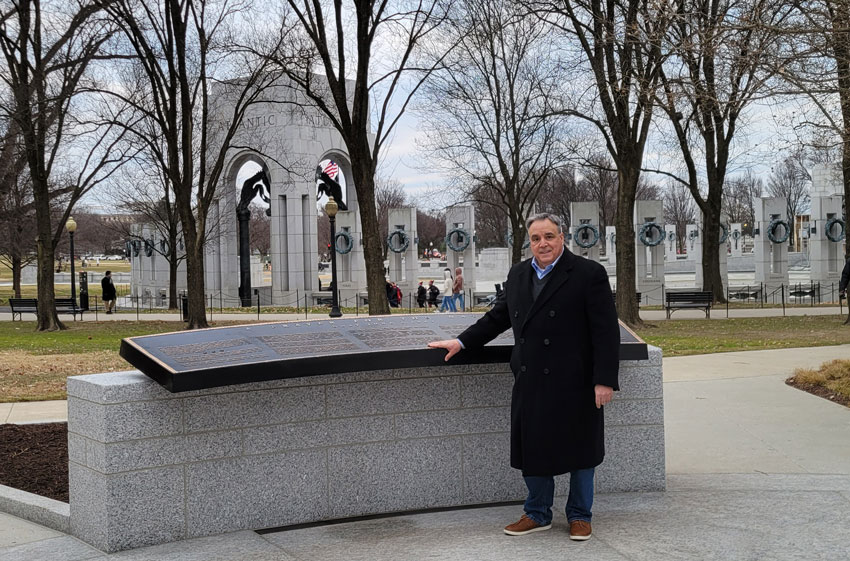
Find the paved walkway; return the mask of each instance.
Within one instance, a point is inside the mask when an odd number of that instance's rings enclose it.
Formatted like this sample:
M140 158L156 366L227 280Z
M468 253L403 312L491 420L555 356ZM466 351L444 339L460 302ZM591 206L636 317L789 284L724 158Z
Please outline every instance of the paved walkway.
M786 386L783 381L797 367L815 367L825 360L850 357L850 346L741 352L664 359L668 487L667 492L599 494L594 507L594 537L587 543L570 542L562 512L556 515L553 531L512 538L501 534L501 527L519 517L521 506L504 506L379 518L317 526L262 535L248 531L133 550L107 556L72 537L0 513L0 559L12 561L143 560L363 561L404 560L550 560L625 561L849 559L850 551L846 528L850 527L850 409ZM55 415L56 402L44 403L45 417ZM36 418L41 404L30 404L29 419Z

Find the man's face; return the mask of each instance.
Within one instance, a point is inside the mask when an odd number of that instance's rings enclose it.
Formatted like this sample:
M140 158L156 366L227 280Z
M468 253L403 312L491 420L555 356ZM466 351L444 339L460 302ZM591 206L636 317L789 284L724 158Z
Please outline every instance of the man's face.
M556 225L548 219L534 221L529 228L529 239L532 252L539 265L544 268L556 260L562 254L564 243L564 238L563 233L559 233Z

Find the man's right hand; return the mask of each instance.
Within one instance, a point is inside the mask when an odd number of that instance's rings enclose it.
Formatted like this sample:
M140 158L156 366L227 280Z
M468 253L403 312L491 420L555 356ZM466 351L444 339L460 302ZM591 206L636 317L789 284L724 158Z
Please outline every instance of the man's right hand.
M428 348L440 348L448 350L444 360L447 361L453 356L462 350L460 343L457 339L452 339L448 340L434 341L428 344Z

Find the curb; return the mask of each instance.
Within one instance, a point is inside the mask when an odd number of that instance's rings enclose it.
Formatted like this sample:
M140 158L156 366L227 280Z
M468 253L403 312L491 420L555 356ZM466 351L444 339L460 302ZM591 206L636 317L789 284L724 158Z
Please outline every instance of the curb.
M55 530L70 535L70 505L66 503L3 485L0 485L0 511Z

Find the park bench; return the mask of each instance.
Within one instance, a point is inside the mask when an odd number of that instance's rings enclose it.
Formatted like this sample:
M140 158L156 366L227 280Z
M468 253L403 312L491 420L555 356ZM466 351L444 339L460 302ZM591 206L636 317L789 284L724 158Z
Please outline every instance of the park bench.
M37 314L37 299L33 298L10 298L9 301L12 313L12 319L14 322L16 313L21 321L22 321L21 313L32 313Z
M709 291L689 291L685 292L667 292L665 296L665 306L668 320L670 319L672 312L678 309L687 309L691 308L704 309L706 314L706 318L710 318L710 309L713 303L713 294Z
M32 313L37 314L38 306L38 301L34 298L10 298L9 302L12 312L12 316L13 322L16 314L21 319L21 313ZM55 298L55 305L57 313L68 313L72 314L75 321L78 313L82 318L84 311L77 306L75 301L71 298Z

